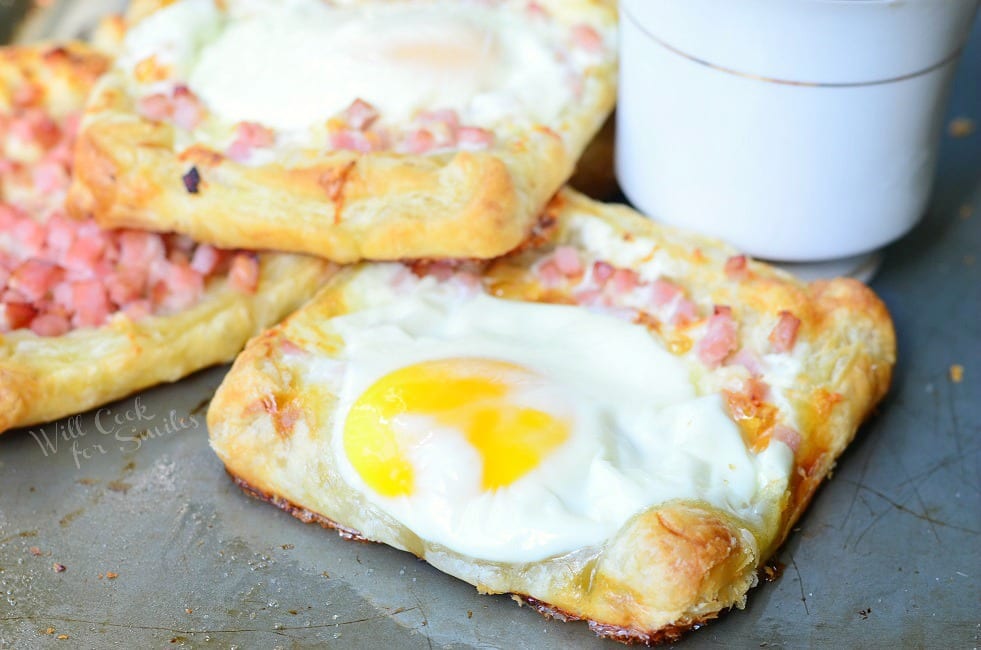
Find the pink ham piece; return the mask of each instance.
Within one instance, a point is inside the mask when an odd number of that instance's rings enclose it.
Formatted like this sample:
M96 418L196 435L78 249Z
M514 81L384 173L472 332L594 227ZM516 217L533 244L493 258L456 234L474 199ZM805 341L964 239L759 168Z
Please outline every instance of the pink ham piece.
M192 131L198 127L206 115L205 107L193 92L185 86L181 85L174 89L172 98L173 102L173 109L172 118L175 125L185 130Z
M10 136L26 143L32 144L46 150L55 146L62 138L61 130L57 123L49 116L39 109L27 109L17 116L10 120L8 128Z
M195 249L192 257L190 263L191 268L198 273L203 275L207 275L215 271L222 260L222 255L218 249L206 244L202 244Z
M28 303L4 301L0 306L0 332L6 332L27 327L37 314L36 310Z
M686 298L682 297L678 301L671 319L672 324L678 326L683 326L695 322L698 318L698 309L696 304L692 301Z
M748 277L747 257L743 255L729 257L724 265L724 270L728 278L732 280L742 280Z
M717 368L738 346L738 328L730 307L717 305L712 316L708 320L704 334L697 344L696 353L700 361L709 368Z
M559 272L568 277L574 277L580 275L583 271L583 265L579 257L579 253L574 247L568 246L558 246L552 255Z
M670 281L659 278L651 286L651 298L652 302L655 307L665 307L684 293L682 288Z
M614 267L608 263L603 261L597 261L593 263L592 275L593 281L600 287L604 286L612 277L615 271Z
M791 427L781 424L776 424L770 432L771 439L779 440L788 446L795 454L798 452L802 438L800 433Z
M228 157L237 162L244 162L250 158L254 149L268 147L275 143L275 133L270 129L254 122L241 122L236 126L235 138L228 148L227 153Z
M47 238L47 234L43 225L28 218L22 218L17 221L10 230L13 237L19 242L19 247L13 249L14 254L24 256L31 257L39 255L43 249Z
M63 164L57 161L45 160L36 164L32 170L32 176L34 187L40 194L45 195L57 192L67 186L69 179L68 174Z
M167 120L173 115L174 109L174 105L169 96L160 93L156 93L140 98L137 103L137 112L144 117L155 122L161 122Z
M632 270L620 268L615 271L612 278L612 283L615 291L619 293L625 293L631 291L639 285L639 277L637 273Z
M35 302L45 298L62 277L63 271L56 264L32 258L27 260L13 270L7 283L9 287L22 295L30 302Z
M236 289L245 293L254 293L258 287L260 270L258 260L253 254L240 252L235 254L232 260L229 272L229 281L231 286Z
M44 337L61 336L71 330L71 324L68 318L63 315L55 313L45 313L37 316L31 321L29 327L34 333Z
M371 127L379 118L379 114L376 108L369 103L358 98L349 107L342 112L340 116L350 128L359 131L363 131Z
M770 333L768 339L775 351L779 353L786 353L791 351L795 344L801 321L789 311L784 310L779 313L779 319L776 325Z
M332 149L337 150L352 151L360 153L369 153L378 149L376 141L368 137L363 132L350 129L345 129L339 131L331 132L328 137L328 146Z
M102 325L108 317L110 312L110 303L104 283L99 280L87 280L74 283L72 287L75 313L72 319L72 324L77 327L94 327Z
M466 126L468 127L461 127L457 132L456 136L458 148L471 151L483 150L492 147L495 141L494 133L488 130L482 128Z
M400 146L400 150L404 152L417 155L427 153L433 150L437 145L436 137L427 129L418 129L408 133L403 139Z
M584 24L580 24L572 27L572 39L574 44L585 51L592 53L600 53L603 49L603 40L600 34L591 26Z
M228 258L235 257L228 284L248 293L255 291L259 273L258 259L252 253L237 253L197 244L188 237L127 230L109 231L101 229L93 220L71 220L58 211L28 216L23 205L0 203L0 333L28 328L39 336L61 336L74 328L103 326L115 312L122 312L134 320L153 314L155 309L174 310L189 308L202 297L207 280L228 273ZM38 159L20 181L39 194L63 193L70 183L68 168L78 116L66 117L62 127L36 109L23 109L8 115L0 114L0 127L24 135L29 146L41 149ZM160 118L168 118L176 110L175 120L191 128L203 114L203 108L190 91L177 89L173 99L162 95L145 97L141 105ZM246 128L238 134L250 145L271 144L271 134L261 128Z

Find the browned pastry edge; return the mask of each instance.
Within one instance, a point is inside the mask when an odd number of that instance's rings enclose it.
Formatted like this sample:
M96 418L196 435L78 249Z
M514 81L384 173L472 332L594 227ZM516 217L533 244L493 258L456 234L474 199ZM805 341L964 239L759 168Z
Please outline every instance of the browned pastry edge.
M699 629L708 621L717 618L717 614L712 615L680 625L670 625L655 631L649 632L601 623L574 615L544 602L523 594L511 594L512 598L520 605L526 604L547 619L554 618L563 622L584 621L597 636L630 645L636 644L650 647L679 641L685 633ZM326 529L333 529L345 540L363 543L378 543L363 536L359 531L343 526L329 518L297 505L282 497L275 496L253 486L246 480L225 469L230 478L245 494L255 499L271 504L307 524L315 523Z
M347 540L365 543L377 543L361 535L358 531L346 527L324 516L294 504L285 498L274 496L254 487L245 480L226 469L235 484L250 497L269 503L277 507L305 523L317 523L325 529L333 529L343 538Z

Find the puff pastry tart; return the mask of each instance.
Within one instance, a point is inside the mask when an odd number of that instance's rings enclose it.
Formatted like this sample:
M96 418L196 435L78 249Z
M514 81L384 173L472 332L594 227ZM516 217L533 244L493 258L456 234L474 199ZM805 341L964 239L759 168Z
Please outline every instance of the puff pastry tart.
M248 338L301 304L328 276L333 265L320 259L297 255L262 255L197 244L185 236L99 228L92 220L75 221L64 216L63 202L70 182L72 145L87 91L109 61L83 44L0 47L0 431L76 413L163 381L172 381L208 365L231 360Z
M71 195L72 210L106 225L180 232L215 245L306 252L341 262L429 257L493 257L515 248L526 236L543 206L572 172L576 159L610 112L615 96L615 10L596 0L422 0L339 2L320 0L137 0L129 15L129 26L118 62L101 81L87 109L77 153L79 170Z
M410 552L487 593L505 592L562 621L584 619L596 633L623 641L653 643L672 639L730 607L742 607L762 565L778 547L862 421L887 390L894 359L894 335L889 314L866 286L846 279L806 284L715 242L656 225L626 208L602 205L565 190L549 206L535 234L520 250L493 262L369 264L342 269L308 305L249 344L217 392L207 417L212 445L231 475L248 492L353 539L379 541Z

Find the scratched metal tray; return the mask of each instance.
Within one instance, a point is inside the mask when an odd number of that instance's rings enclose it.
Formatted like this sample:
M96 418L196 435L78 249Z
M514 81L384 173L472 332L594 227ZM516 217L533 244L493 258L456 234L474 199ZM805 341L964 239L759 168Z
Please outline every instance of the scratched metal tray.
M75 418L0 436L0 647L268 647L529 648L620 647L597 639L582 624L549 622L505 597L487 597L403 553L381 546L352 543L244 496L230 482L208 446L203 417L208 399L228 369L218 367ZM891 308L899 331L900 361L892 394L863 430L778 556L787 567L779 579L753 590L747 610L730 614L686 638L678 647L977 647L981 638L981 391L981 294L977 258L981 244L981 140L978 135L944 139L937 191L925 222L891 250L873 285ZM976 29L960 72L950 115L981 118L981 29ZM30 34L72 34L90 24L94 2L77 3L53 18L48 13L29 22ZM9 29L22 6L0 0L0 25ZM948 376L953 363L965 367L963 382L955 383Z

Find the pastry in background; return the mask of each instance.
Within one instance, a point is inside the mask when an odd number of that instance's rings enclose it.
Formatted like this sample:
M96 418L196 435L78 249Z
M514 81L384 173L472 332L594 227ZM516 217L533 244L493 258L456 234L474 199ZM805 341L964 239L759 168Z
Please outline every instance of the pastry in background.
M77 413L161 382L173 381L205 366L230 361L250 337L302 304L329 275L333 267L325 261L301 255L261 254L199 244L185 236L128 230L102 230L92 219L74 220L66 216L63 203L71 177L71 151L84 101L92 84L109 65L109 59L84 44L68 43L0 48L0 432Z
M615 98L616 14L608 5L589 0L515 0L488 3L441 0L347 2L333 5L316 0L281 3L270 0L137 0L130 9L128 30L117 63L99 84L86 110L77 151L78 170L69 201L74 214L93 217L101 224L180 232L214 245L306 252L340 262L374 259L457 257L490 258L515 248L528 234L543 206L569 177L581 152L611 112Z

